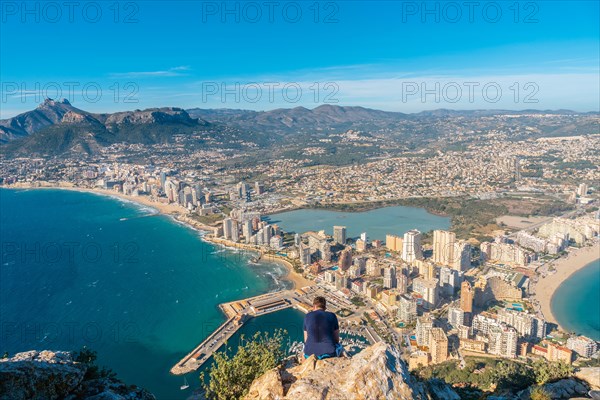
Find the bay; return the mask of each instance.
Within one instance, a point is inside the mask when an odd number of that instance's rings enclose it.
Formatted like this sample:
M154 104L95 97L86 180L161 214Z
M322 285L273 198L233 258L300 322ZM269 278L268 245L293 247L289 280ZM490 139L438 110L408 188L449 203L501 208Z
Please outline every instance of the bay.
M84 345L98 352L98 364L112 368L124 382L147 388L160 399L182 399L186 395L178 390L183 378L170 375L169 369L225 319L217 304L288 287L280 278L285 272L283 266L276 264L249 265L250 254L226 250L200 240L200 234L146 208L127 202L93 194L59 190L2 190L0 194L2 260L0 274L1 351L11 353L30 350L78 350ZM193 388L198 386L198 380L190 375L189 380Z
M557 321L568 331L573 331L597 341L600 341L600 260L595 260L587 265L583 268L572 275L560 285L554 294L551 302L552 312Z

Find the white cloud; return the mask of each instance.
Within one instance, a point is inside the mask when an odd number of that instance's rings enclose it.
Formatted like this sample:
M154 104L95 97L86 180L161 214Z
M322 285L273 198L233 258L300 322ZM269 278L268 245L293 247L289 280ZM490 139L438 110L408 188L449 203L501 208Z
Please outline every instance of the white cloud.
M490 74L401 74L394 73L387 76L346 78L342 79L332 79L328 76L314 76L309 80L277 79L270 77L261 81L260 77L239 79L227 78L189 84L179 90L171 87L146 93L152 97L178 99L185 102L184 107L219 108L246 108L262 110L284 107L304 106L310 108L326 103L344 105L356 105L392 111L411 112L443 108L456 109L573 109L577 111L599 110L600 80L597 73L582 72L511 74L502 75ZM295 96L296 87L302 91L298 100ZM286 97L284 87L292 88Z
M166 70L150 71L125 72L121 73L112 73L108 75L112 78L141 78L164 77L169 77L184 76L189 75L185 72L190 70L190 66L177 66Z

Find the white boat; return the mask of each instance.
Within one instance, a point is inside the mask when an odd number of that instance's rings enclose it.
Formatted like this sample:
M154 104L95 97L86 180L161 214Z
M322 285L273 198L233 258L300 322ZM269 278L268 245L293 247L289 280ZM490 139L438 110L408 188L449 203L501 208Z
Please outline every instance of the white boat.
M190 387L189 386L189 385L186 378L184 376L184 384L180 386L180 390L184 390Z

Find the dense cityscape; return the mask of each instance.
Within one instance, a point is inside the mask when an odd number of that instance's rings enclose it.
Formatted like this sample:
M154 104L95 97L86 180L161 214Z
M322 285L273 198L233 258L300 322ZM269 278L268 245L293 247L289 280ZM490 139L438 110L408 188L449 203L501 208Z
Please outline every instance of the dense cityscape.
M60 399L167 400L600 400L600 21L600 1L294 1L174 1L155 0L71 1L7 0L0 8L0 400Z
M154 148L152 164L117 161L111 148L91 159L57 157L49 159L19 157L2 162L2 184L13 187L61 187L119 195L157 207L196 228L206 231L205 239L282 261L312 286L295 288L300 295L313 286L344 303L335 308L347 329L366 326L370 342L384 341L403 346L403 355L411 370L479 354L509 358L544 358L550 361L579 362L598 357L598 344L592 339L563 331L545 317L535 295L537 280L553 273L553 263L576 249L597 244L600 225L597 188L592 184L600 179L598 152L600 136L595 134L510 141L505 132L492 130L475 143L467 143L461 149L369 160L348 166L307 166L308 160L274 159L251 167L222 163L234 150L205 151L176 160ZM562 207L531 219L526 216L498 216L486 232L467 237L447 230L391 232L384 238L371 240L367 231L356 237L348 237L346 226L334 226L308 232L287 232L286 227L270 223L268 215L291 209L314 206L333 207L343 204L361 207L372 202L433 197L450 198L463 196L484 201L507 198L559 202ZM359 132L349 131L339 136L343 142L359 145L365 141ZM322 152L318 144L311 144L302 151L303 155ZM295 305L309 311L308 300ZM457 142L466 142L459 134Z

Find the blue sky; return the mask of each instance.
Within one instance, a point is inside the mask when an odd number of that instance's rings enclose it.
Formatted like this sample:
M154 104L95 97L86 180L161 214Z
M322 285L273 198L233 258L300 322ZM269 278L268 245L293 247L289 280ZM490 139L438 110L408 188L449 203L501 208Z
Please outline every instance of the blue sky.
M574 109L580 111L599 110L600 36L598 1L485 1L469 2L357 1L214 1L83 1L72 7L63 2L2 2L0 42L1 116L5 118L35 107L45 96L66 98L82 109L99 112L162 106L259 109L302 106L312 108L320 104L359 105L380 109L407 112L441 108Z

